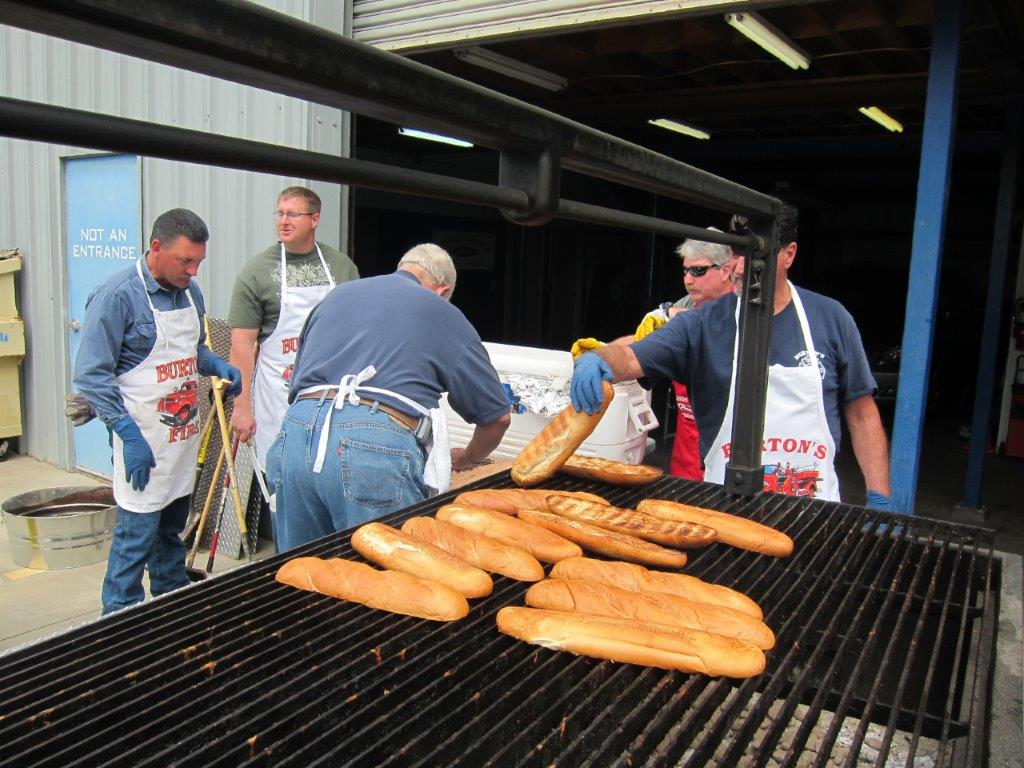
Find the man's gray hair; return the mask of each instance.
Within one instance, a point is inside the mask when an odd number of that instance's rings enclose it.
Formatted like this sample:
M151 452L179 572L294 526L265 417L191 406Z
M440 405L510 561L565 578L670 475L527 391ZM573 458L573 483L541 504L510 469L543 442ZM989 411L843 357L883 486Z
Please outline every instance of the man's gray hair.
M422 270L435 286L447 285L448 289L443 298L450 299L456 285L456 268L449 254L441 247L432 243L423 243L415 246L407 251L399 261L397 269L401 269L405 266L413 265Z
M688 257L693 259L707 258L713 266L722 266L728 262L731 257L731 248L727 245L692 239L686 240L676 248L675 254L682 260ZM721 230L709 226L710 231L720 232Z
M170 245L182 235L190 241L199 244L205 244L209 238L209 232L206 224L198 215L187 209L178 208L169 210L157 217L153 225L149 241L158 240L164 246Z

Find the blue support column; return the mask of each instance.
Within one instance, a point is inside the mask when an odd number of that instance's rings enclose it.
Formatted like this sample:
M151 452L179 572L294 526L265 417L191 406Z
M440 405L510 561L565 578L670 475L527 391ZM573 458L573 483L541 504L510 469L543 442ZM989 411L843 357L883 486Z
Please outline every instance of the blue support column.
M1021 137L1021 103L1017 101L1009 106L1006 121L1005 141L997 200L989 278L979 358L971 432L970 449L964 486L963 507L980 509L983 464L988 435L997 363L997 345L1003 305L1003 289L1007 266L1012 215L1014 206Z
M955 126L960 42L962 26L962 0L935 0L933 33L918 184L908 291L891 456L892 495L896 510L913 513L914 508L931 354L947 205L947 197Z

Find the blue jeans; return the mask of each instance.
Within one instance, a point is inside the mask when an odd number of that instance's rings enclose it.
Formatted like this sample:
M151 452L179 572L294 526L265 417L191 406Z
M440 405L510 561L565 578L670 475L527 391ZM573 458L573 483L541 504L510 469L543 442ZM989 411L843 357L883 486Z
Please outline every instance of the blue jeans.
M190 584L185 569L186 548L181 538L188 514L190 497L186 496L173 501L161 510L147 513L136 513L118 507L118 521L114 529L102 591L102 613L106 614L143 601L144 593L142 583L143 569L149 567L151 594L156 596Z
M422 500L428 495L423 480L425 454L411 431L392 420L387 414L364 405L345 405L334 410L331 420L325 459L320 473L312 472L323 423L331 400L298 400L290 406L283 419L280 433L268 452L267 475L271 489L276 495L276 538L279 551L285 551L330 534L351 528Z

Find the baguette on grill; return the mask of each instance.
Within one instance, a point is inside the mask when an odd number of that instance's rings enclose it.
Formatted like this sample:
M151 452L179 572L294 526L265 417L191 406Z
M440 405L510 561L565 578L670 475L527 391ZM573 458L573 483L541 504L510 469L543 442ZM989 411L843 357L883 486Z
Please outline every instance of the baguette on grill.
M520 510L518 514L519 519L544 527L592 552L625 560L664 567L684 567L687 559L685 553L663 547L630 535L603 529L590 524L548 512Z
M641 485L653 482L660 478L663 473L661 469L643 464L633 465L598 457L582 456L578 454L574 454L565 461L560 471L571 476L622 485Z
M642 512L595 504L585 500L551 496L547 500L547 509L561 516L596 526L603 529L633 536L670 547L704 547L715 541L715 531L707 526L692 523L668 521Z
M761 650L745 642L696 630L677 629L627 620L518 607L505 607L497 612L497 624L500 631L518 639L550 649L615 661L682 671L741 678L754 676L764 671L766 660Z
M404 533L438 547L468 563L481 569L497 573L516 580L534 582L544 578L543 568L537 559L523 549L437 519L425 517L413 517L404 522L401 529Z
M659 624L675 628L694 629L741 640L764 650L771 649L775 643L775 636L767 625L749 615L726 607L696 602L670 594L634 592L594 581L555 578L534 583L526 592L525 600L530 607L633 620L651 624Z
M371 522L360 527L351 536L352 547L366 559L384 567L405 572L417 577L439 582L448 586L467 597L478 597L490 594L494 584L488 574L441 549L381 523Z
M514 460L511 469L511 477L518 485L525 486L537 485L553 476L565 462L595 429L614 397L614 387L608 381L602 381L603 401L600 410L593 414L577 412L571 403L552 419L522 450Z
M279 582L301 589L362 604L372 608L437 621L453 621L465 617L470 610L465 597L449 587L436 582L422 579L397 571L375 569L366 564L340 559L323 560L315 557L300 557L287 562L278 569L275 579Z
M506 489L479 489L462 493L455 497L453 503L457 505L482 508L513 515L520 509L546 509L546 497L553 495L582 499L606 506L609 502L597 495L591 493L518 488L508 488Z
M540 561L554 563L569 557L577 557L582 555L582 550L578 545L544 528L505 514L483 509L446 505L437 510L436 518L525 550Z
M654 571L629 563L603 561L581 557L568 559L557 564L549 573L552 578L580 579L596 581L636 592L673 594L696 602L728 607L760 620L764 617L761 608L747 596L730 588L706 582L694 577L683 574Z
M648 499L639 503L638 510L662 519L693 523L712 527L716 532L716 541L762 554L784 557L792 554L794 545L792 539L785 534L762 524L734 515L664 500Z

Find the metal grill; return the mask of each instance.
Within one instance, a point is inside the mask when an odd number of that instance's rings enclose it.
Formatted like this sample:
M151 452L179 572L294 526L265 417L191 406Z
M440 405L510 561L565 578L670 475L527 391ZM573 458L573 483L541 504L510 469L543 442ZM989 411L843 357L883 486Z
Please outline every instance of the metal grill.
M298 553L356 558L342 533L0 657L0 766L329 766L544 765L860 765L980 765L987 731L986 699L995 639L1001 563L992 554L992 532L926 519L903 519L848 505L770 495L734 500L719 486L669 479L638 490L558 478L549 487L594 491L625 507L645 497L669 498L733 512L785 530L797 544L793 557L775 560L719 545L695 552L685 572L741 590L759 602L778 639L764 675L742 682L599 661L527 645L496 632L494 613L505 604L520 604L527 585L496 577L494 594L474 603L463 621L440 624L390 614L282 586L272 579L279 564ZM384 518L391 523L435 510L450 495ZM499 487L511 484L505 472L473 487Z

